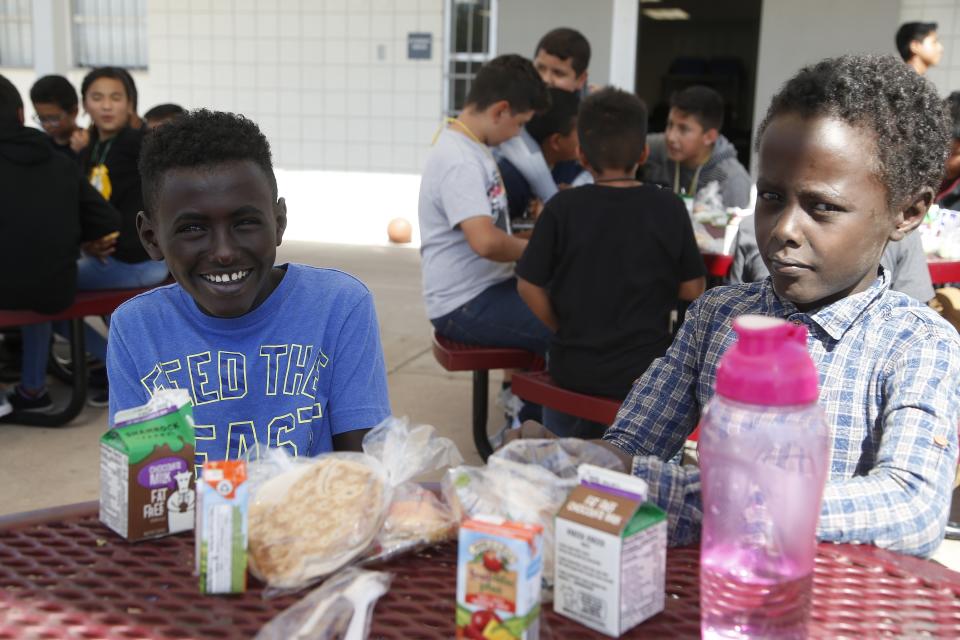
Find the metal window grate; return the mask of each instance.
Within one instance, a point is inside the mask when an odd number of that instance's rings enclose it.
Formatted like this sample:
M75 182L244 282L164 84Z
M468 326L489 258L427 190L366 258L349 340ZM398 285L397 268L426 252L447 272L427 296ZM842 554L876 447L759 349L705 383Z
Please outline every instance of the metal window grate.
M0 66L13 67L31 67L33 63L32 12L30 0L0 0Z
M72 7L74 57L76 65L82 67L117 66L128 68L146 68L148 61L148 42L146 18L147 12L146 0L73 0Z
M444 75L444 109L448 116L455 116L462 108L472 80L480 66L494 57L495 41L497 0L446 0L446 25Z

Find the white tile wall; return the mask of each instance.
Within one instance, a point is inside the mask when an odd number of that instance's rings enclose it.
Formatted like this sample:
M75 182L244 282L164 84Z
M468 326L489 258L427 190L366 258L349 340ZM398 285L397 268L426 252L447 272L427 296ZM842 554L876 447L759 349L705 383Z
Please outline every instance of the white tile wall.
M941 94L945 96L956 90L960 90L960 0L901 0L901 22L916 21L930 21L938 23L938 38L944 46L944 54L940 64L928 71L927 76L938 88ZM896 49L891 44L893 53Z
M176 102L188 108L204 107L241 112L259 123L270 139L278 168L418 173L442 114L443 0L150 0L148 17L150 69L137 80L143 100L141 112L159 102ZM433 59L424 61L406 59L407 33L411 31L433 32Z

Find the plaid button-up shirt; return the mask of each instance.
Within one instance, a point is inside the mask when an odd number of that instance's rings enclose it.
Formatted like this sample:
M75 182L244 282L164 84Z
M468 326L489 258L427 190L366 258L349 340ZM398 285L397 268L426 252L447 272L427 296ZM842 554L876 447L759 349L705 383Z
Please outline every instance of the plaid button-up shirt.
M672 347L637 380L604 439L634 456L634 473L649 482L651 498L668 512L671 543L688 544L698 539L702 514L699 469L667 463L694 429L714 389L720 357L735 340L731 320L743 314L760 314L802 323L809 329L808 349L819 371L820 399L830 429L832 445L829 473L817 533L822 541L869 543L915 555L930 555L942 540L950 502L957 459L960 404L960 339L956 330L929 308L900 293L890 291L884 273L866 290L808 314L775 294L769 278L761 282L711 289L692 305Z

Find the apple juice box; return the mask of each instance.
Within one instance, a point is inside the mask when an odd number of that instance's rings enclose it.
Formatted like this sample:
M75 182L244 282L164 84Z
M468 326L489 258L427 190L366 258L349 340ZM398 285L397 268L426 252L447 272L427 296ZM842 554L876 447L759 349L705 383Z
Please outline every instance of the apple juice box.
M465 521L460 525L458 553L456 627L456 638L474 640L536 640L539 636L540 593L543 562L542 551L542 526L513 522L500 518L479 516Z
M246 460L227 460L223 461L209 461L204 465L198 485L196 534L196 571L200 578L200 592L209 594L224 593L243 593L246 589L247 549L247 524L248 492Z
M100 490L99 517L104 524L129 541L135 541L163 536L193 529L195 516L195 441L189 392L182 390L164 390L156 393L146 405L115 413L115 425L100 438Z
M642 479L584 463L578 469L579 485L575 487L556 517L556 536L554 610L592 629L616 637L662 610L665 605L665 582L667 529L665 512L647 501L647 485Z

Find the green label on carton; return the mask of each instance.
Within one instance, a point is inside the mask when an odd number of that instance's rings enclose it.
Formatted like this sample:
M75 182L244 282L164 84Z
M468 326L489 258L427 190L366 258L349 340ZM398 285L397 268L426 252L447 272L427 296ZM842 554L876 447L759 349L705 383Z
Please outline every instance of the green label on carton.
M131 465L139 463L152 454L155 449L162 449L165 444L171 453L178 453L186 446L193 448L195 443L193 430L190 425L192 421L192 411L190 405L183 405L178 409L136 424L112 429L102 436L101 442L127 454Z

